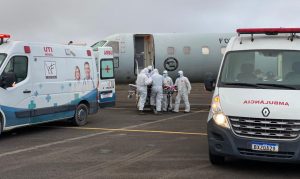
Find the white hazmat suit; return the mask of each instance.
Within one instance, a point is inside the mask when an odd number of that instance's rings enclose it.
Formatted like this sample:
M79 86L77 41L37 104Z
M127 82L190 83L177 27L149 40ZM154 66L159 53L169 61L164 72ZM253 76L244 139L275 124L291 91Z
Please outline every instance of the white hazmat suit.
M172 95L170 95L170 99L168 101L168 94L163 94L162 105L162 109L163 111L172 110ZM168 75L168 72L165 70L163 73L163 82L164 86L171 86L175 85L173 83L172 77L171 79Z
M152 106L156 105L156 111L159 112L161 111L161 105L163 94L163 79L162 75L160 75L157 69L154 69L153 71L153 75L151 76L152 80L151 98L150 102Z
M151 65L147 67L147 74L145 74L149 77L151 77L153 73L153 67Z
M183 76L183 72L181 71L179 71L178 74L179 74L179 78L176 79L175 86L177 86L178 93L176 97L175 103L174 112L179 112L179 107L181 99L182 98L184 102L185 106L185 112L190 112L190 106L188 98L188 94L190 94L191 89L191 85L188 79L188 78Z
M137 77L136 83L137 87L137 91L139 95L139 99L138 106L140 111L143 111L147 96L147 87L150 83L151 85L151 79L147 77L147 75L148 69L143 69Z

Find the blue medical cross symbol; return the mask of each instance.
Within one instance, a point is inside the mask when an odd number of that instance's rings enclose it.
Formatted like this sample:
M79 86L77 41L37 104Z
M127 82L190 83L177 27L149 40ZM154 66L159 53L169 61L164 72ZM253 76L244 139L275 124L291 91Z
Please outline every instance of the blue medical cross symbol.
M51 96L48 94L46 98L45 98L48 103L51 99Z
M36 105L34 101L32 99L29 105L28 103L28 109L35 109L36 107Z

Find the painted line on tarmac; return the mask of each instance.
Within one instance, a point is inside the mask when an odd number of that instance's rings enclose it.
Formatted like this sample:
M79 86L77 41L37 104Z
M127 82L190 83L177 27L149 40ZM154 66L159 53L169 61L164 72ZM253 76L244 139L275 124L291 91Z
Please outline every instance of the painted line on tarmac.
M132 110L133 111L134 110L138 110L136 108L128 107L129 108L123 107L113 107L111 108L106 108L103 110ZM193 111L193 109L196 110L199 108L191 108ZM208 112L209 110L208 108L206 111L202 111L204 112ZM180 112L184 112L182 111L184 110L180 111ZM197 110L196 112L198 112Z
M81 127L61 127L57 126L59 127L52 127L55 128L71 129L80 130L84 130L105 131L122 132L134 132L147 133L151 133L168 134L173 134L190 135L207 136L207 134L206 133L188 132L172 131L148 130L144 130L136 129L138 130L132 129L125 129L119 128L121 129L103 128L99 128Z
M144 123L132 126L126 127L123 129L130 129L138 127L140 127L152 124L163 122L169 120L175 119L187 116L199 113L204 112L204 110L199 110L201 111L190 112L192 113L187 113L180 115L167 118L155 121L149 122Z
M111 108L106 108L102 109L103 110L125 110L132 109L133 110L137 108L133 107L109 107ZM101 108L100 110L101 111Z
M100 135L107 134L115 132L116 131L105 131L103 132L102 132L91 134L86 135L72 138L60 140L61 141L52 142L44 144L38 145L31 147L26 148L12 151L3 153L0 154L0 158L7 156L18 154L31 151L49 147L56 145L67 143L80 140L89 138L94 137ZM130 129L147 125L162 122L168 120L179 118L181 117L190 115L201 112L202 111L197 111L197 112L185 114L168 118L163 119L151 122L141 123L143 124L134 125L122 128L120 129L126 130Z
M50 147L54 145L56 145L70 142L75 141L92 137L104 134L111 133L110 131L106 131L104 132L96 133L83 136L71 138L58 141L45 144L35 146L27 148L17 150L13 151L7 152L0 154L0 158L6 156L17 154L25 152L27 152L43 148Z

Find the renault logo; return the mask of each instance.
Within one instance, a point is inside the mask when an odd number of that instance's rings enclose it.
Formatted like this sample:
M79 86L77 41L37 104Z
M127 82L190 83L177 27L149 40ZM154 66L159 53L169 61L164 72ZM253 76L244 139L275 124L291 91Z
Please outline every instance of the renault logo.
M266 106L264 109L263 107L262 114L264 117L268 117L270 113L270 111Z

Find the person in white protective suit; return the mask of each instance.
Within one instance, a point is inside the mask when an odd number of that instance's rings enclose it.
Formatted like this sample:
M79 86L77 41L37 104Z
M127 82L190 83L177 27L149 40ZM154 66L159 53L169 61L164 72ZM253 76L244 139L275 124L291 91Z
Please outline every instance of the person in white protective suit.
M162 109L164 112L169 110L170 112L172 109L172 96L171 94L169 98L170 98L168 101L168 94L163 94L162 105ZM164 70L166 71L163 71L163 85L166 86L171 86L175 85L173 83L172 77L171 79L168 75L168 71Z
M147 76L150 77L152 76L153 72L153 66L149 65L147 68L148 72L147 70Z
M156 111L154 108L154 113L156 114L160 114L161 112L161 106L163 95L163 76L159 74L158 70L154 68L153 73L151 77L152 79L151 100L150 101L151 106L156 106Z
M147 87L150 83L151 85L151 80L148 76L147 78L148 69L146 68L142 70L137 77L136 83L137 87L137 91L139 95L139 100L138 105L140 113L141 114L145 114L143 113L145 102L146 102L147 94Z
M178 74L178 78L176 79L175 86L177 86L178 93L176 97L175 103L174 112L179 112L179 107L181 99L182 98L184 102L185 106L185 113L189 113L190 111L190 106L188 98L188 96L190 93L191 89L191 85L187 77L184 77L183 72L184 71L179 71Z

